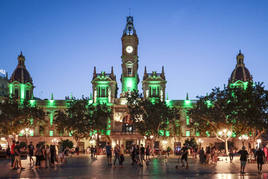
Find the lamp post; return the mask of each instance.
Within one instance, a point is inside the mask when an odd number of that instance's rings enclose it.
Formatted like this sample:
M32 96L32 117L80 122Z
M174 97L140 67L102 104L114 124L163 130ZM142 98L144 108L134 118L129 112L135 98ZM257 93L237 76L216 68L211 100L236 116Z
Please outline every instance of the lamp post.
M241 135L238 139L242 141L242 144L244 147L244 143L247 139L248 140L249 137L246 135Z
M198 144L200 149L201 149L201 146L204 141L203 141L200 137L197 141Z
M28 146L28 140L29 134L30 136L33 132L33 130L28 128L24 128L26 129L22 129L20 132L21 134L26 136L26 142Z
M260 147L261 139L257 139L257 145L259 149Z
M225 142L225 149L227 156L229 152L228 149L228 141L232 134L232 131L231 131L227 129L222 129L224 130L218 131L216 135L218 139L223 140L221 141Z

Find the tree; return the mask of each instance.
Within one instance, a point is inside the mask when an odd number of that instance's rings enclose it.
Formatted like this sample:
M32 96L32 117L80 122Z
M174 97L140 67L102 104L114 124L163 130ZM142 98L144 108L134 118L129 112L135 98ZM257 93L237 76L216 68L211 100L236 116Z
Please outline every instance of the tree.
M14 98L4 98L0 104L0 134L7 136L10 135L14 136L19 134L19 132L23 129L27 128L31 128L33 127L41 121L44 120L45 114L45 112L40 108L35 106L31 106L28 102L29 101L24 101L22 102Z
M110 142L109 134L110 135L108 132L110 129L110 119L112 119L112 113L111 108L104 103L105 104L94 104L89 106L90 116L91 119L90 123L92 130L93 128L93 133L97 135L96 146L99 147L99 136L102 135L106 136Z
M169 131L173 131L172 129L174 122L178 117L179 113L179 110L173 107L168 107L165 102L159 101L161 100L156 100L154 103L149 100L145 99L142 98L140 94L139 95L137 91L130 93L127 98L128 102L128 108L130 115L130 119L134 122L134 126L138 131L141 135L146 136L149 140L151 135L152 136L156 138L167 135L170 135Z
M238 136L255 130L260 131L264 130L267 126L267 113L268 109L267 100L267 93L261 83L257 83L253 85L250 81L247 88L235 87L231 88L229 87L225 87L221 90L220 88L214 88L211 93L206 96L198 97L198 100L196 104L193 108L189 110L189 116L193 119L192 126L202 135L210 134L217 137L221 141L225 142L226 152L228 155L228 140L234 135Z
M106 135L106 131L108 127L108 122L111 117L111 109L105 104L89 104L87 98L83 98L78 100L72 100L69 102L69 106L66 110L62 111L60 110L56 111L55 121L54 121L59 131L66 131L71 134L77 143L78 145L79 140L83 138L89 138L93 134L97 134L97 147L99 140L99 135Z
M88 138L91 130L90 115L90 114L88 110L88 101L85 97L81 99L77 100L70 100L69 103L69 107L65 110L61 111L61 110L56 111L54 124L55 123L58 130L61 131L66 131L73 136L78 145L79 140L83 138Z

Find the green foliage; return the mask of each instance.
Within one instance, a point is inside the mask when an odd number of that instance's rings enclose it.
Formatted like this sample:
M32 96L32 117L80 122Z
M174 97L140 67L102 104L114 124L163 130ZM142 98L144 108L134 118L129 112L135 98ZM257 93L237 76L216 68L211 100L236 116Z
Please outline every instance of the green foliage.
M73 142L67 139L65 140L61 140L59 143L61 149L63 150L68 147L68 148L72 149L70 148L73 148Z
M108 121L111 117L111 109L105 104L88 104L88 99L84 98L77 100L71 100L69 104L69 108L63 111L56 111L56 113L54 123L56 124L58 131L67 131L67 132L72 134L72 135L75 139L77 141L82 138L88 138L93 131L97 131L98 135L102 131L106 130L107 128Z
M227 129L233 132L238 136L254 131L258 131L259 134L263 132L268 126L268 120L267 116L268 108L268 93L264 88L262 83L255 83L249 82L247 88L235 87L230 88L225 86L224 89L216 88L212 89L212 91L209 95L205 96L198 97L199 99L196 104L193 108L189 110L189 115L193 120L191 125L197 130L199 131L201 135L205 136L206 131L209 131L211 134L216 135L218 131L223 129ZM209 100L211 105L206 104Z
M197 148L197 144L195 138L192 137L192 138L189 139L189 138L186 139L184 143L185 144L190 147L193 148Z
M5 135L14 135L19 134L19 133L22 129L34 127L37 124L44 120L45 114L45 113L42 109L37 107L32 107L26 100L22 103L14 98L4 98L0 104L0 134ZM31 123L31 119L33 119L32 121Z
M165 102L161 102L160 100L153 103L149 100L142 99L140 94L136 91L129 93L127 100L128 100L128 108L131 118L130 116L131 119L134 123L134 127L138 130L140 134L146 136L150 136L152 135L156 137L160 137L160 131L173 131L174 124L176 119L177 119L179 114L179 110L177 108L169 107L167 106Z

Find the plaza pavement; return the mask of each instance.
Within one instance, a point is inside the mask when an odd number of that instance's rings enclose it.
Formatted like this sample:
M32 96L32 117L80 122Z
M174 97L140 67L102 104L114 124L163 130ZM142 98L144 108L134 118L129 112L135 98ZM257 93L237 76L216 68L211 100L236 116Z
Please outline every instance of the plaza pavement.
M141 168L131 166L131 162L130 157L126 157L123 168L118 168L108 167L106 164L106 156L98 156L98 160L93 160L87 155L76 156L69 157L64 165L58 165L54 168L40 169L30 168L28 161L23 160L22 164L26 169L21 171L19 170L11 170L8 161L0 158L0 178L42 178L49 179L78 178L101 179L134 179L138 178L149 179L149 178L158 179L188 178L201 179L213 178L217 179L256 178L268 178L268 164L263 165L263 174L259 175L257 173L256 164L247 164L246 172L243 176L239 173L240 169L238 158L232 163L221 161L216 164L218 165L200 165L198 161L193 159L189 159L189 169L184 169L179 165L178 169L174 166L178 165L178 160L174 157L169 158L166 166L163 159L152 159L149 166L144 166Z

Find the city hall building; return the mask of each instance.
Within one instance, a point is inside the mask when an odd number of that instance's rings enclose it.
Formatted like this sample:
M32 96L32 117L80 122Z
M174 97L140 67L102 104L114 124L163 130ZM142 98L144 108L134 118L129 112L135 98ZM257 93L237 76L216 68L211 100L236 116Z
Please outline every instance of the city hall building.
M218 142L214 136L199 136L199 133L189 127L190 119L186 114L186 110L190 108L194 105L195 101L188 99L187 95L185 99L179 100L168 100L165 95L166 93L166 86L167 80L165 75L164 66L160 72L152 71L150 74L145 67L143 76L139 76L138 71L139 62L138 53L139 39L134 25L132 16L128 16L121 40L122 44L121 64L122 70L120 81L122 85L121 91L118 91L117 85L118 81L112 67L110 72L99 71L94 66L92 77L92 96L89 103L105 103L112 107L113 117L111 120L111 127L107 134L113 146L116 144L123 144L127 149L132 143L139 144L145 144L146 139L134 130L132 125L129 120L129 116L127 110L127 104L126 95L128 91L138 90L138 84L142 84L142 90L144 98L152 100L157 100L166 101L167 105L176 106L182 108L179 121L180 125L180 132L174 137L164 133L162 138L155 139L155 147L164 150L168 147L172 149L183 144L185 139L190 137L194 137L203 141L202 146L204 146ZM41 141L50 144L65 139L74 140L70 134L58 132L53 122L56 110L66 110L68 101L72 99L72 97L60 100L55 100L52 95L50 99L41 99L34 97L33 92L34 88L34 84L31 76L25 65L26 59L22 53L18 57L18 64L8 81L8 92L9 96L14 96L21 100L28 100L31 105L43 108L47 114L44 122L35 127L30 135L29 140L35 144ZM240 51L236 58L237 64L230 77L228 83L233 85L247 83L247 81L252 80L249 70L245 67L243 54ZM86 149L88 146L95 145L94 138L81 140L79 143L80 150ZM5 94L7 77L0 77L1 82L0 87L0 95ZM108 139L102 135L100 144L104 146ZM25 141L26 137L20 134L19 141Z

